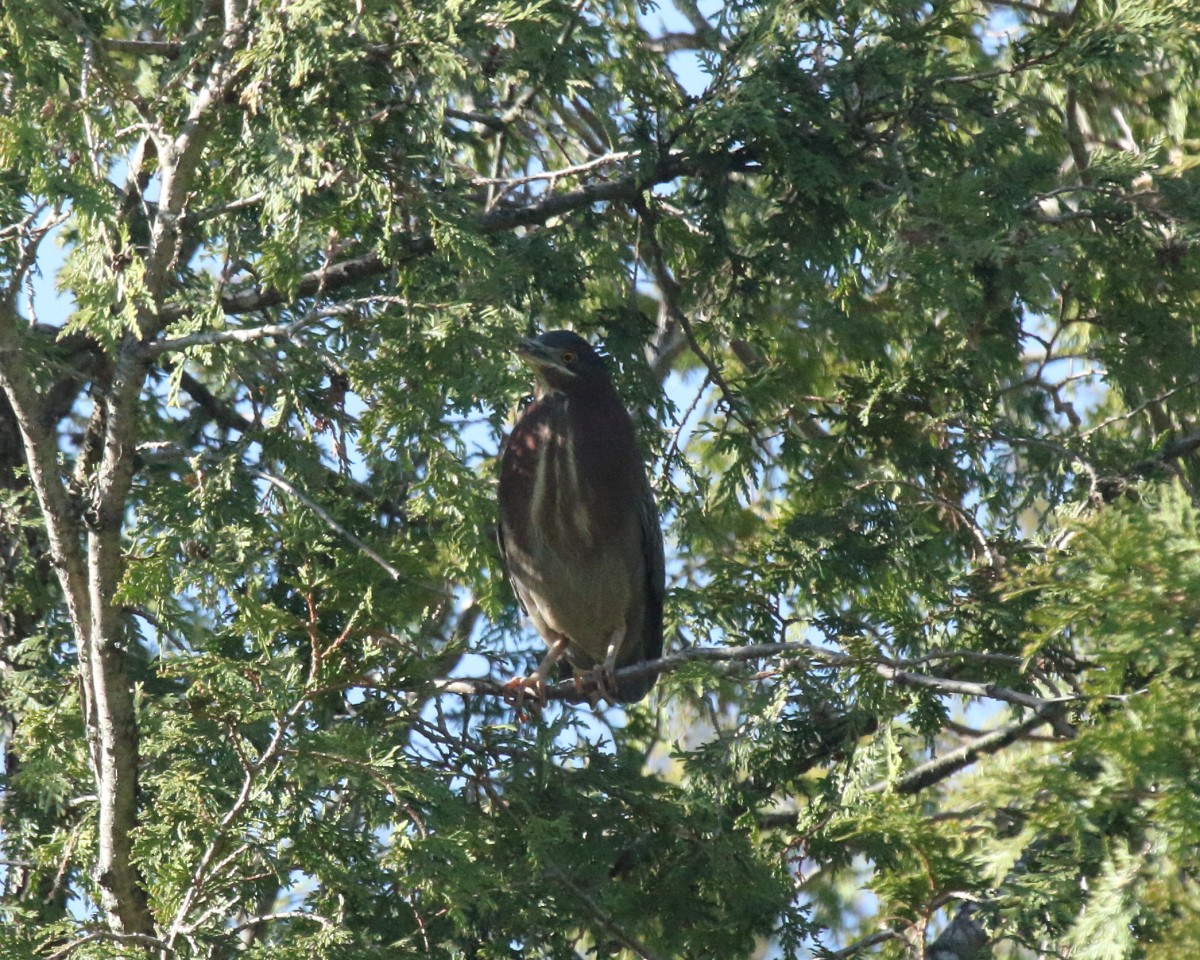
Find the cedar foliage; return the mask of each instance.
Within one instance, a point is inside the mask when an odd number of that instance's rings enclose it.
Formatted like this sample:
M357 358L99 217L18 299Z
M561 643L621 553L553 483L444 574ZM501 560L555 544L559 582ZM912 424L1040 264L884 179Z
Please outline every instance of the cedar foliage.
M1200 12L1187 3L764 0L660 9L624 0L397 4L368 0L4 0L0 29L0 957L527 957L1184 957L1200 943L1198 698L1200 283ZM528 382L509 351L519 333L568 325L603 340L644 439L670 540L669 661L651 699L625 711L595 712L554 699L539 723L519 722L495 689L541 649L518 617L493 544L496 453Z

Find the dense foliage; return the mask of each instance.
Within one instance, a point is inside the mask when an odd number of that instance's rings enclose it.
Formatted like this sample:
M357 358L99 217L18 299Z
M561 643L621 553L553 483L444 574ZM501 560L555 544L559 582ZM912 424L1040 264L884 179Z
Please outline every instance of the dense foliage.
M627 1L2 0L0 36L0 957L750 957L1182 957L1200 946L1200 660L1195 609L1200 590L1200 172L1200 8L1161 0L769 0L659 9ZM516 717L496 691L542 649L520 620L494 545L496 452L529 383L510 351L520 333L568 326L603 340L649 456L669 542L668 653L654 696L634 708L593 711L562 684L541 719Z

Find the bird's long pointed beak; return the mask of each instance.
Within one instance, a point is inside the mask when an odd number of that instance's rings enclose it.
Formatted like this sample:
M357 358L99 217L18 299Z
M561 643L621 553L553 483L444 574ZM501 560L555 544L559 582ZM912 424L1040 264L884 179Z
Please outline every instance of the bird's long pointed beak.
M536 340L531 338L523 338L514 349L520 359L536 371L554 364L548 350Z

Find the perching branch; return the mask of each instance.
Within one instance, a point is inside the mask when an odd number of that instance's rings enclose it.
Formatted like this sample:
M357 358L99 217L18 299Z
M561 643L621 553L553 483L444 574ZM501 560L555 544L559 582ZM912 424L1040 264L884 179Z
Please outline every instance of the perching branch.
M1046 698L986 682L967 681L908 670L910 662L880 657L860 657L806 643L781 642L732 647L699 647L687 649L658 659L646 661L615 670L615 677L632 679L672 673L689 663L699 661L717 663L723 671L734 673L746 662L776 658L780 660L805 659L832 669L869 669L900 686L926 689L941 695L952 695L1002 702L1032 710L1044 722L1064 724L1068 737L1075 733L1060 717L1065 704L1080 702L1081 698L1072 696ZM471 696L503 696L508 692L503 683L489 678L448 678L433 681L434 692ZM563 681L546 686L546 699L577 703L589 700L589 691L582 689L573 681Z

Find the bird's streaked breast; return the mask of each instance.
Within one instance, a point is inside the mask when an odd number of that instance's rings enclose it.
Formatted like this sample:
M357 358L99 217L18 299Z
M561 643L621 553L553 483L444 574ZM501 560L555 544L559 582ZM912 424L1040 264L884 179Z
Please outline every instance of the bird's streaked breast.
M558 477L559 503L558 517L562 525L573 522L578 536L589 547L593 541L587 501L580 480L578 469L578 456L579 452L574 429L570 417L568 402L564 401L561 416L563 425L562 438L562 449L557 461L562 468ZM564 530L564 535L570 535Z
M532 493L528 507L531 531L544 545L560 546L573 543L590 548L593 540L588 509L589 499L582 487L577 464L577 452L568 403L564 398L546 412L545 418L537 427L537 442L533 444L534 456Z
M542 527L548 493L548 486L553 470L552 462L555 458L554 449L557 445L554 438L551 426L548 422L542 422L538 427L538 438L535 448L536 463L534 471L534 483L529 505L529 515L532 527L537 530Z

